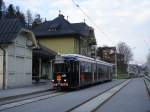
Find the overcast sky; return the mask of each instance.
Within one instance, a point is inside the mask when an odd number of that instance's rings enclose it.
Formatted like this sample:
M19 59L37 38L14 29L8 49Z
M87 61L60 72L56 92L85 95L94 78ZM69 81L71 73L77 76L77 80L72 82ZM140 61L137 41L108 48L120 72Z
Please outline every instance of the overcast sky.
M117 45L118 42L125 42L132 48L134 55L134 62L137 63L144 63L146 60L148 52L150 48L150 0L74 0L84 11L92 20L94 22L92 22L73 4L72 0L4 0L7 6L9 4L13 4L16 6L20 6L20 9L25 12L29 9L33 14L40 13L42 18L47 18L47 20L51 20L58 16L59 9L61 12L66 18L68 15L68 20L71 22L83 22L85 18L85 20L88 25L92 26L95 30L96 39L99 47L105 45L109 46L113 46ZM107 33L106 34L106 35L102 33L103 32Z

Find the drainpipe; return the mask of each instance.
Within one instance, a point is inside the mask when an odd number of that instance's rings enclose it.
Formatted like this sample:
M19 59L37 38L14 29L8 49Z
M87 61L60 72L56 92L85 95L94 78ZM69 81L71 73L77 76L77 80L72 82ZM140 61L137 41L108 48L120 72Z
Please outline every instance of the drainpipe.
M3 52L3 89L7 89L6 82L6 51L5 50L1 45L0 48Z

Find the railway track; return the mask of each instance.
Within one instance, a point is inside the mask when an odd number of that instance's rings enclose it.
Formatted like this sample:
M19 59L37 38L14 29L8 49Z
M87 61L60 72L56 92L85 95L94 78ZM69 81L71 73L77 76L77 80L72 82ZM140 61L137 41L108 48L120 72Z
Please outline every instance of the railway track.
M126 80L128 81L124 81L122 84L118 84L111 88L110 88L103 92L93 97L78 105L66 111L67 112L92 112L96 111L98 107L99 107L112 97L114 95L118 92L130 82L132 80Z
M22 98L14 99L13 99L6 101L0 103L0 111L3 110L8 109L19 106L35 102L46 99L54 97L65 94L66 93L62 92L52 91L51 93L49 92L45 92L40 94L28 96Z

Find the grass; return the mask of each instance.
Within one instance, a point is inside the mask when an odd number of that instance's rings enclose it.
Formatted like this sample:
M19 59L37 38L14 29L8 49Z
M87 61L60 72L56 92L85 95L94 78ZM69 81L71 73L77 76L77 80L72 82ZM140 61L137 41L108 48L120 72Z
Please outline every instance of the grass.
M128 74L117 74L117 79L128 79L128 77L129 79ZM113 75L113 79L116 79L116 77L114 73Z

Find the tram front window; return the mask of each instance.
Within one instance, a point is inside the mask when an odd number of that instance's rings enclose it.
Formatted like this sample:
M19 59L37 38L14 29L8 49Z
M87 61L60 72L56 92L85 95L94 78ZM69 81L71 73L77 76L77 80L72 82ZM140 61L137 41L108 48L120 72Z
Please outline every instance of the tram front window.
M65 72L64 69L64 64L60 63L62 64L55 64L54 71L57 72Z

